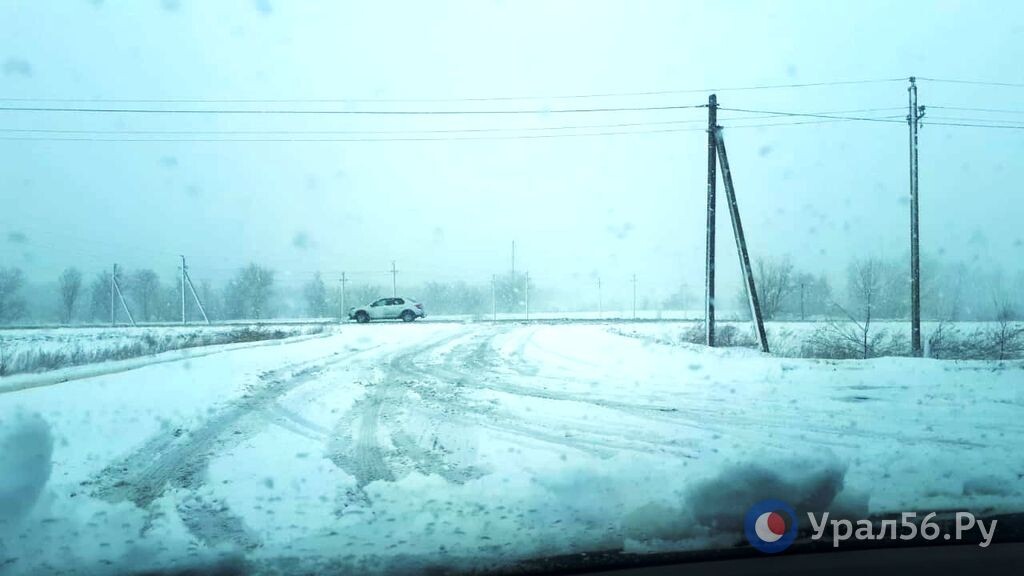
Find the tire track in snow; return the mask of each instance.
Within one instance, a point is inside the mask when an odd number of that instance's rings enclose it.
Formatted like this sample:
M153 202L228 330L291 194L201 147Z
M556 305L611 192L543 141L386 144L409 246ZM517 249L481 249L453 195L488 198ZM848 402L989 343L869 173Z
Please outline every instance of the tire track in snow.
M394 481L394 475L384 461L382 449L378 440L378 428L382 406L391 391L391 383L386 381L375 386L372 394L368 399L364 406L355 446L355 467L353 471L357 481L357 488L361 489L368 483L379 480L388 481Z
M364 399L358 402L336 425L328 456L335 464L355 477L357 492L349 496L365 501L364 486L375 481L394 481L397 476L395 468L412 468L426 474L438 474L452 482L462 483L473 474L453 467L444 462L444 452L421 447L414 438L396 426L391 431L380 425L391 409L399 406L407 397L412 384L422 379L424 374L411 369L417 357L428 354L465 334L445 335L431 342L410 348L393 355L378 371L372 382L366 384L371 390ZM391 450L385 450L380 441L381 434L386 434L392 445ZM408 462L408 466L398 466L403 461Z
M483 358L493 351L492 341L499 335L491 330L491 334L473 334L468 342L454 347L441 363L424 363L421 358L414 358L417 374L428 377L439 385L424 384L416 388L430 409L445 413L449 419L462 421L467 425L512 435L517 440L532 440L581 451L604 459L622 451L670 452L681 457L692 457L694 448L676 440L664 441L647 440L640 437L624 438L620 430L610 432L606 426L590 425L581 428L581 422L571 422L572 429L562 427L563 422L526 420L501 410L495 403L467 398L466 391L489 390L524 397L589 404L614 410L625 411L646 419L657 418L662 407L602 400L588 396L573 395L511 384L501 376L510 363L488 362ZM512 366L512 376L521 374ZM526 344L525 340L518 348L522 349Z
M95 497L113 503L128 501L145 510L169 490L178 489L192 491L177 502L177 508L183 522L196 537L209 545L233 543L249 549L258 546L258 540L246 528L241 518L231 512L225 503L217 499L209 500L193 492L205 483L205 476L211 458L237 445L260 430L268 421L265 414L281 396L301 385L316 379L328 368L341 362L350 361L354 355L371 350L372 348L345 355L334 354L321 358L294 364L260 374L256 385L240 398L233 401L193 430L178 429L154 436L133 452L109 465L88 482Z
M489 389L516 395L533 397L541 399L587 403L605 408L640 414L648 418L652 412L673 413L679 411L675 407L651 404L633 403L593 397L589 395L559 392L548 389L517 385L509 382L489 381L478 381L481 385ZM539 375L539 368L527 362L523 358L525 347L530 344L536 328L517 346L515 355L503 363L493 346L494 335L477 345L475 349L466 356L465 366L481 372L494 372L499 366L507 366L512 369L515 375L530 378L551 380L558 383L559 378ZM449 363L448 368L454 367Z

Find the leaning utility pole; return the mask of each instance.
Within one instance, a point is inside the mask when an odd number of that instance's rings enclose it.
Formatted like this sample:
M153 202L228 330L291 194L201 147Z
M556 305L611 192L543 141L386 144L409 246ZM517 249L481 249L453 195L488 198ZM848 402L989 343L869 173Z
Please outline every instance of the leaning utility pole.
M124 298L117 279L117 266L116 264L113 265L112 286L132 326L137 326ZM114 312L115 308L112 296L112 326L114 323Z
M492 275L491 285L492 299L492 322L496 322L496 275Z
M716 199L716 158L717 146L716 141L717 119L717 97L713 93L709 96L708 109L708 146L707 184L706 244L705 299L705 327L706 345L710 347L715 346L715 251Z
M396 278L397 273L395 259L392 262L392 267L391 272L393 280L393 297L397 297Z
M117 264L115 263L113 267L110 285L110 310L111 316L110 318L111 326L115 326L115 314L116 310L115 305L115 285L114 280L117 274Z
M204 307L192 283L184 255L181 255L181 268L182 272L181 285L181 316L183 325L187 324L186 315L186 297L185 290L187 286L190 291L197 306L206 324L211 324Z
M190 274L189 274L185 266L185 279L197 306L207 325L211 324L204 307L191 280Z
M735 239L752 316L755 323L756 333L762 352L770 352L763 323L762 315L743 230L725 146L720 127L716 127L715 134L718 157L722 172L724 185Z
M186 263L184 255L180 255L181 261L181 321L182 325L186 325Z
M919 121L924 115L924 107L917 104L917 89L915 77L909 77L908 100L909 109L907 119L910 131L909 151L910 155L910 198L911 236L911 335L912 355L916 357L922 356L920 297L919 215L918 158L918 139Z

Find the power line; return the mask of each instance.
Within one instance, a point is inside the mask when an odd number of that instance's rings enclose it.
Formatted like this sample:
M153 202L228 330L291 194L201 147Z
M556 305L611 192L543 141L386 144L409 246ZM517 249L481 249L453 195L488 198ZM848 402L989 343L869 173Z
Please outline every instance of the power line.
M501 136L477 136L385 138L110 138L76 137L59 138L45 137L0 137L0 141L76 142L165 143L311 143L374 143L481 141L520 140L643 135L706 131L695 127L636 131L616 131L564 134L540 134ZM725 128L733 129L764 128L822 124L839 122L862 121L893 123L902 124L904 120L899 120L894 117L878 118L832 117L828 116L792 113L783 115L791 116L821 118L817 120L733 125ZM927 126L967 127L999 129L1024 129L1024 125L1004 124L983 124L967 122L927 122Z
M517 134L493 136L476 134L492 132L527 132L573 130L583 129L690 124L698 121L671 121L516 128L512 127L394 131L149 131L142 130L122 131L109 131L3 128L0 132L44 134L87 134L101 136L52 137L22 136L0 137L3 141L146 142L179 142L188 143L211 142L360 142L409 142L549 139L560 138L621 136L703 131L703 127L641 130L612 130L595 132L567 133ZM721 111L739 112L755 115L730 118L725 120L744 120L782 118L810 118L815 120L731 125L731 129L760 128L855 121L877 122L902 124L906 121L899 115L877 116L849 116L844 114L894 110L899 108L868 108L821 113L813 112L774 111L719 107ZM263 138L114 138L120 134L143 135L253 136L262 135L309 136L339 134L378 134L382 135L395 134L409 135L422 134L456 134L452 136L426 137L409 136L374 138L300 138L285 137ZM1024 129L1024 125L1010 124L1006 121L953 117L936 117L940 122L928 121L929 126L939 126L1014 129Z
M956 116L938 116L931 115L927 116L932 120L942 120L962 122L978 122L996 124L1021 124L1023 120L1017 119L1007 120L995 118L962 117Z
M904 121L891 118L886 118L859 116L839 116L832 114L810 113L806 113L786 111L778 111L756 110L735 108L719 107L719 110L726 111L760 114L789 117L804 117L843 120L878 122L891 123L904 123ZM872 109L861 109L863 110L851 111L850 113L870 111Z
M0 137L0 141L83 142L157 142L198 143L202 142L257 143L293 142L298 143L334 142L341 143L398 142L427 142L548 139L566 138L641 135L706 131L701 126L690 128L674 128L643 130L611 131L581 133L529 134L502 136L472 136L371 138L160 138L66 137ZM826 123L861 120L857 118L829 117L825 120L793 122L784 122L734 125L728 128L754 128Z
M539 134L504 136L473 136L427 137L369 138L194 138L104 138L82 137L57 138L43 137L0 137L0 141L47 141L52 142L67 141L90 142L174 142L191 143L206 142L261 143L284 142L357 142L361 143L376 142L421 142L444 141L516 140L533 139L548 139L578 137L596 137L630 135L639 135L695 131L701 131L703 128L672 128L656 130L634 131L613 131L571 134Z
M236 115L397 115L402 116L425 115L491 115L589 113L662 111L703 108L704 104L698 105L679 105L628 107L540 109L470 110L311 110L289 109L195 109L169 108L97 108L75 107L0 107L0 111L7 112L95 113L134 114L177 114L200 115L213 114Z
M847 116L836 116L825 114L791 112L787 111L773 111L727 108L720 107L719 110L727 110L737 112L768 114L786 117L804 117L859 121L891 123L903 124L907 120L900 120L893 117L883 118L879 117ZM982 124L967 122L926 122L930 126L972 127L981 128L1010 129L1024 129L1024 125L1012 125Z
M529 127L504 127L458 128L415 130L100 130L76 129L4 128L0 128L0 133L67 134L118 135L126 134L133 135L297 135L397 135L466 133L507 132L525 132L634 127L695 124L702 124L705 120L671 120L667 121L635 122ZM728 120L759 120L776 118L776 115L749 115L724 118ZM876 108L857 110L861 112L877 110L893 110L902 108ZM847 111L833 111L826 114L839 114Z
M0 128L0 132L9 133L98 134L115 135L124 134L185 135L189 134L200 135L367 135L469 133L492 132L519 132L603 128L637 127L665 125L690 124L703 122L699 120L673 120L668 121L572 125L540 127L496 127L449 129L411 130L314 130L310 131L300 130L90 130ZM771 116L749 116L742 119L763 119Z
M981 124L965 122L922 122L927 126L938 126L961 127L987 128L998 129L1024 129L1024 125L988 124Z
M547 100L654 96L719 92L788 89L882 83L904 81L906 78L877 78L865 79L798 83L678 89L558 95L530 95L450 98L305 98L251 99L171 99L89 98L0 98L0 102L86 103L181 104L274 104L314 103L318 104L335 103L427 103L472 102Z
M1004 109L984 108L964 107L946 106L928 105L927 108L932 109L938 109L960 111L980 112L991 113L1020 114L1024 114L1024 109Z
M1024 83L993 82L987 81L980 81L953 79L943 79L918 76L917 79L931 82L982 86L1005 87L1024 88Z
M1 128L0 133L87 135L91 136L53 138L20 136L0 137L0 140L17 141L152 142L413 142L436 141L536 139L613 136L701 131L705 128L674 128L643 130L621 130L575 133L514 134L505 136L479 136L474 134L494 132L525 132L575 130L602 128L635 127L691 124L703 122L699 120L676 120L669 121L572 125L541 127L499 127L421 130L357 130L353 131L249 130L199 131L181 130L81 130L21 128ZM275 136L384 135L398 134L404 136L391 138L237 138L113 138L121 134L167 136L187 135L206 136L250 136L271 135ZM832 115L851 112L889 111L901 108L888 107L801 114L833 122L856 120L861 118ZM820 123L825 122L776 122L759 124L735 124L732 128L749 128ZM772 119L789 113L769 112L761 114L732 117L725 120L745 120ZM421 137L405 136L417 134L456 134L455 136L433 137Z
M792 126L813 125L834 123L841 122L851 122L861 120L858 118L828 117L824 119L784 122L765 123L753 124L727 125L722 127L731 130L739 128L755 128L778 127ZM897 118L897 116L887 116L886 118Z

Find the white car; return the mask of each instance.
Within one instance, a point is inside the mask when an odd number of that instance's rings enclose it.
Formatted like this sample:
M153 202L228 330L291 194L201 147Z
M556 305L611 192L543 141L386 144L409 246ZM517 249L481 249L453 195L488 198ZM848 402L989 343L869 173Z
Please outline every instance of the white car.
M360 323L366 323L372 320L400 319L406 322L410 322L425 316L423 305L409 298L392 297L379 299L366 306L350 309L348 314L349 319L353 319Z

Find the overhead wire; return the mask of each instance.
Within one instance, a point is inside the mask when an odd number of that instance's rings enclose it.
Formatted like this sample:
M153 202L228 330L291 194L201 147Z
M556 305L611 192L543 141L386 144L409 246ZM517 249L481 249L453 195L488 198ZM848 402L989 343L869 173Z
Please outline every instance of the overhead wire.
M88 103L180 104L265 104L272 103L277 104L314 103L318 104L335 103L430 103L553 100L621 97L657 96L700 93L787 89L881 83L905 81L906 77L899 77L796 83L772 84L637 91L550 95L493 96L452 98L288 98L266 99L165 98L161 99L145 98L135 99L123 98L46 98L7 97L0 98L0 102Z
M1024 109L1006 109L988 108L966 107L935 105L927 105L926 109L936 109L960 111L980 112L989 113L1018 114L1024 114Z
M510 127L455 128L416 130L155 130L100 130L78 129L0 128L0 133L17 134L57 134L63 137L17 136L0 137L0 140L26 141L151 142L413 142L436 141L533 139L610 136L698 131L704 131L704 127L686 128L668 128L645 130L607 130L596 132L550 133L563 131L701 124L704 120L679 120L548 126ZM859 117L835 116L839 114L897 110L902 108L887 107L834 111L815 115L830 121L846 121L859 119ZM726 117L722 120L742 121L776 119L779 114L773 113ZM808 124L812 122L777 122L748 125L736 124L737 128ZM331 135L369 135L390 136L379 138L325 138ZM208 138L204 136L246 136L243 138ZM479 136L487 133L514 133L502 136ZM142 136L146 137L116 138L121 135ZM250 136L276 136L272 138L255 138ZM279 136L303 136L302 138ZM167 139L161 136L176 136Z
M466 136L420 137L366 138L110 138L82 137L0 137L0 141L91 142L170 142L189 143L212 142L255 143L290 142L302 143L317 142L360 143L379 142L428 142L518 140L644 135L687 132L703 132L707 129L703 127L690 127L647 130L613 131L578 133L532 134L501 136ZM833 117L828 119L812 121L784 122L734 125L727 128L758 128L778 126L789 126L860 120L856 118Z
M955 84L998 87L1024 88L1024 83L999 82L970 80L952 79L925 77L918 76L916 79L930 82Z
M697 105L673 105L622 107L532 109L447 110L353 110L331 109L312 110L294 109L213 109L187 108L118 108L7 106L0 107L0 112L17 112L111 114L167 114L212 115L216 114L233 115L370 115L393 116L426 116L483 115L554 114L663 111L702 108L707 104Z
M604 130L608 128L633 128L657 126L675 126L701 122L697 120L669 120L650 122L632 122L555 126L460 128L401 130L105 130L4 127L0 134L57 134L59 138L32 136L4 136L0 140L8 141L155 142L405 142L566 138L614 136L700 131L704 128L664 128L645 130ZM0 112L78 113L85 114L123 114L272 115L276 114L422 116L555 114L670 111L705 108L707 104L635 106L574 108L484 109L447 110L443 109L375 109L371 110L278 108L209 108L0 106ZM116 99L73 100L64 99L0 98L8 102L121 102L175 104L245 103L452 102L657 95L736 90L757 90L893 82L904 78L879 78L879 79L742 86L699 89L579 94L548 97L523 96L446 99L152 99L144 100ZM902 107L866 108L828 112L808 112L719 107L721 112L734 112L755 115L722 120L770 119L775 117L804 118L835 122L855 121L904 124L906 120L896 116L867 116L866 113L903 109ZM945 116L924 121L930 125L985 128L1018 129L1023 127L1004 120ZM1024 110L943 106L932 106L937 109L994 113L1024 113ZM825 122L800 121L734 125L730 128L759 128L821 123ZM1010 83L992 83L918 77L927 81L1016 86ZM337 135L361 137L329 138L320 137ZM552 133L562 131L595 130L602 131ZM493 137L487 133L510 133ZM388 136L380 139L361 136ZM233 136L212 138L204 136ZM251 136L275 136L269 138Z

